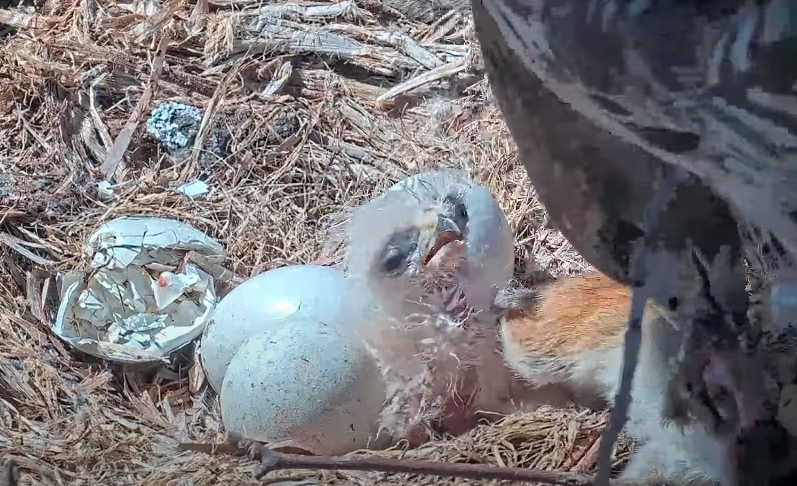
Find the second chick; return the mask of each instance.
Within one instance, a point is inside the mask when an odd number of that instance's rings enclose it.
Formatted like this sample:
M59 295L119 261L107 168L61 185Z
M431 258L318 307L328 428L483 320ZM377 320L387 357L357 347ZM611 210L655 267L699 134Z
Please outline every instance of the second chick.
M501 326L502 347L506 364L535 388L553 385L564 386L569 390L574 404L600 409L611 402L618 389L623 359L623 342L631 305L631 289L596 271L582 276L564 277L537 290L502 294L496 302L504 311ZM667 388L668 359L676 353L678 344L672 340L673 329L662 310L649 303L642 324L642 345L632 388L632 402L626 432L641 444L621 477L627 480L649 482L663 481L690 484L735 484L729 442L713 435L698 424L682 428L663 423L661 412Z

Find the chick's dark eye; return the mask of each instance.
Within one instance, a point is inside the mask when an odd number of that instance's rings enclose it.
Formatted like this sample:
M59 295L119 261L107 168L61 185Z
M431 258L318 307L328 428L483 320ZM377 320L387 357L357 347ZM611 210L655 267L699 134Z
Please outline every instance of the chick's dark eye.
M467 219L468 215L467 210L464 204L460 203L457 203L455 207L456 214L458 218Z
M467 210L464 204L461 200L461 196L457 194L448 194L444 199L444 205L448 206L449 208L453 208L453 212L454 216L458 219L462 219L467 220L468 216Z
M382 269L384 272L391 273L395 272L400 269L405 262L406 255L398 247L393 247L388 250L385 256L382 261Z
M418 227L412 227L395 232L388 240L382 252L379 257L378 264L381 271L385 273L392 274L399 273L408 266L408 261L417 248L419 231Z

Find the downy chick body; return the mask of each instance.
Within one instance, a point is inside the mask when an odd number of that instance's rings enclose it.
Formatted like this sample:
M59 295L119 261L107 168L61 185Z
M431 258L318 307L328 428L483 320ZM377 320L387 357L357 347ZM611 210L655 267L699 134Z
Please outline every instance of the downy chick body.
M505 310L501 323L501 338L505 363L535 388L558 384L567 387L576 405L595 407L612 401L618 389L623 359L623 342L631 305L631 289L597 272L579 276L565 277L532 292L524 291L503 297ZM625 432L640 444L621 478L636 481L664 481L688 484L719 484L726 486L735 484L730 449L730 441L712 434L699 423L683 427L665 423L661 418L670 370L669 362L679 351L679 338L665 311L651 303L647 306L642 324L642 346L632 388L632 403Z

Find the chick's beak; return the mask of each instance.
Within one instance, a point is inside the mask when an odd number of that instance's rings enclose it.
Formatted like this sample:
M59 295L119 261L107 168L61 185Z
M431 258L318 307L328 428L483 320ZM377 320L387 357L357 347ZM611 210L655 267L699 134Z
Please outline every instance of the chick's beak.
M440 213L437 217L437 223L433 231L433 235L429 240L423 262L426 266L442 248L453 241L461 241L463 238L462 232L456 223L448 216Z

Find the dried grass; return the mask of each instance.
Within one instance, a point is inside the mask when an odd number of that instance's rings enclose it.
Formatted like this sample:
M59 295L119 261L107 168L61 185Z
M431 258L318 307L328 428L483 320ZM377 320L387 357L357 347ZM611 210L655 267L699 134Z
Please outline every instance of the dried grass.
M119 369L72 354L48 332L54 311L25 292L27 280L85 264L80 259L82 242L101 222L125 214L159 215L187 221L220 240L230 252L226 264L238 281L279 265L316 259L326 236L325 225L336 212L374 194L405 175L440 165L465 166L493 189L516 231L517 276L529 280L582 271L587 266L557 231L545 228L545 214L534 195L479 69L479 58L468 17L454 10L429 25L396 14L403 3L359 2L264 6L250 0L200 0L195 4L149 0L46 0L33 15L23 10L0 10L0 358L0 452L22 466L22 485L117 484L161 485L250 484L253 465L239 458L175 452L179 440L209 441L222 439L218 411L201 402L185 368L146 373ZM460 438L434 443L406 453L406 457L528 466L552 470L576 466L601 418L598 414L544 410L531 415L513 417ZM145 118L156 103L168 100L187 102L210 112L203 135L218 126L232 137L231 154L223 159L199 152L184 161L170 160L144 131ZM399 483L441 484L438 478L405 478L349 473L292 473L277 474L277 478L308 478L331 484ZM213 192L192 201L175 188L204 174ZM113 200L100 200L96 186L109 174L116 187Z

